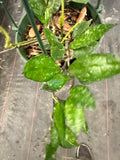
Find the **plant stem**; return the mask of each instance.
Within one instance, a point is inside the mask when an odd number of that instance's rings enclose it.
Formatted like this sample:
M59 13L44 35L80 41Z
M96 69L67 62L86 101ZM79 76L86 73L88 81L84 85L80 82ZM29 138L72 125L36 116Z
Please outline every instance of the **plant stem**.
M34 18L33 12L32 12L28 3L28 0L22 0L26 10L28 16L30 21L35 33L39 43L41 47L41 49L42 49L44 54L47 55L47 54L42 41L38 31L36 25Z
M55 102L59 102L59 98L56 96L55 95L53 92L52 97Z
M60 19L60 23L61 33L62 40L63 38L63 32L64 20L64 0L61 0L62 12Z
M69 31L62 40L61 43L63 43L68 36L78 24L82 22L83 21L80 21L76 23Z

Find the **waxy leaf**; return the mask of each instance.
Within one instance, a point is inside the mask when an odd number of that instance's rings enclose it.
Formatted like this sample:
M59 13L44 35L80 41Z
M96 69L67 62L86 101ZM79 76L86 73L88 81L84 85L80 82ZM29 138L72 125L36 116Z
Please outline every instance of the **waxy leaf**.
M76 58L90 54L92 54L92 52L96 50L99 45L99 42L97 41L93 42L91 44L84 47L82 47L78 49L74 50L73 54L75 58Z
M53 116L55 125L57 129L57 130L60 140L64 138L65 136L65 122L64 113L63 109L64 103L56 103L55 107L54 105L54 109Z
M66 102L62 101L61 102L56 104L54 107L54 114L53 114L55 126L57 131L60 143L60 145L64 148L71 148L73 145L78 146L78 143L76 142L76 138L75 136L69 128L65 125L65 121L64 108L65 103Z
M62 43L61 43L58 41L54 41L52 42L51 51L51 55L55 61L56 60L62 59L65 53L65 48Z
M70 73L77 78L78 78L81 83L85 84L89 84L93 82L102 80L108 78L109 78L119 73L120 73L120 57L116 56L112 54L91 54L86 56L80 57L75 61L72 64L69 68L70 69Z
M56 125L53 125L50 132L51 145L54 147L58 147L58 146L60 142L59 143L59 138L57 130L55 126Z
M54 42L55 41L59 42L58 41L58 40L54 33L50 30L51 29L46 28L44 30L46 38L47 38L50 45L52 45Z
M55 75L51 80L46 83L42 85L41 89L46 90L52 92L54 92L60 89L64 86L64 84L70 80L70 77L62 73L59 73Z
M49 144L47 144L45 150L45 160L55 160L54 155L58 147L57 146L53 147L51 143Z
M74 2L81 3L85 3L85 4L90 0L71 0Z
M51 46L51 55L55 61L56 60L62 59L65 53L65 48L62 43L60 43L55 35L50 29L46 28L44 29L46 37L48 40L48 41Z
M74 102L72 103L76 104L80 104L82 107L89 108L93 108L94 110L95 106L95 101L92 94L87 87L81 85L77 85L73 87L70 89L70 97Z
M48 3L47 7L45 11L45 23L48 24L49 22L50 17L51 18L54 6L55 2L55 0L49 0Z
M55 89L56 90L61 89L65 83L69 81L70 79L70 77L62 73L59 73L55 75L51 80L47 82L48 86L50 86L50 87Z
M86 46L97 40L98 40L110 29L116 25L112 24L100 24L98 25L94 25L85 30L81 35L73 40L73 42L71 42L70 47L72 49L78 49L78 48Z
M76 137L70 129L70 127L69 129L66 125L65 134L65 140L70 143L70 144L75 146L79 146L79 145L76 140Z
M74 39L80 36L89 26L91 22L91 20L87 21L83 21L76 26L72 34L73 39Z
M45 22L45 18L44 13L45 13L46 5L44 0L28 0L29 3L31 8L32 9L34 13L40 21L44 23Z
M78 103L74 102L74 98L73 100L71 96L70 95L66 101L65 108L65 113L66 121L68 126L76 136L78 136L81 130L85 124L85 116L84 109L80 103Z
M49 81L52 77L60 71L60 69L53 59L51 59L51 57L43 55L45 54L40 54L40 55L34 57L29 60L26 64L24 68L24 71L23 72L25 77L32 80L39 82Z

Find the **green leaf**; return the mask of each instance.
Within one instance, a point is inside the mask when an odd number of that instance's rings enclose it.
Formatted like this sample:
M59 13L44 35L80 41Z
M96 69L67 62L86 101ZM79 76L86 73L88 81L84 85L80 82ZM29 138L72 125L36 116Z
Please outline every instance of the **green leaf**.
M113 24L101 24L97 25L94 25L85 30L80 36L76 38L71 42L70 47L72 49L78 49L78 48L86 46L97 40L98 40L110 29L116 25Z
M50 17L51 18L54 5L55 1L56 0L49 0L48 3L47 7L45 11L45 23L48 24L49 22Z
M45 154L45 160L55 160L54 155L57 149L56 145L54 148L51 143L49 144L46 145Z
M50 50L50 46L48 40L47 39L42 41L44 46L46 50ZM39 47L40 47L40 46L39 45Z
M51 51L51 55L55 61L56 60L62 59L65 53L65 48L62 43L61 43L58 41L54 41L52 42Z
M51 59L51 57L43 55L45 54L40 54L40 55L34 57L29 60L26 64L24 68L24 71L23 72L25 77L32 80L39 82L49 81L52 77L60 71L60 69L53 59Z
M49 86L57 90L62 88L64 84L70 80L70 77L62 73L59 73L57 74L49 81L47 83Z
M46 38L47 38L50 45L51 45L55 42L53 41L58 41L57 37L55 35L50 29L46 28L44 30Z
M34 13L40 21L44 23L45 22L45 18L44 13L45 13L46 5L44 0L28 0L29 3L31 8L32 9Z
M66 121L68 126L76 136L78 136L80 132L80 131L83 127L85 124L85 116L84 109L80 103L78 103L74 102L71 96L70 95L66 101L65 108L65 113Z
M55 0L54 7L53 8L53 12L51 13L56 13L60 7L61 3L61 0Z
M90 21L83 21L76 26L72 34L73 39L74 39L80 36L89 26L92 20L88 20Z
M94 109L95 107L95 102L94 98L92 94L86 86L78 85L75 86L70 89L70 98L75 102L73 102L76 106L77 104L80 105L78 104L82 105L82 107L90 108Z
M74 2L81 3L85 3L85 4L90 0L71 0Z
M81 56L86 56L84 55L92 54L92 52L96 50L99 45L99 42L97 41L92 42L91 44L84 47L78 48L80 49L75 49L73 53L74 57L77 58Z
M74 134L72 132L65 124L65 118L64 111L65 101L60 101L60 103L57 103L54 107L54 121L56 129L58 134L59 140L60 145L64 148L71 148L73 145L78 146L78 143L76 142L76 138Z
M58 147L58 146L60 142L59 143L59 138L57 130L55 126L56 125L53 125L50 132L51 145L54 147Z
M45 157L46 155L45 160L53 160L51 159L55 160L54 159L53 157L59 145L59 139L57 131L55 125L53 125L51 129L50 134L51 143L49 144L47 144L46 149L45 155L46 153Z
M81 131L88 135L89 135L88 125L86 121L85 124L82 128Z
M64 104L62 103L56 103L56 106L55 104L53 113L54 121L55 125L57 129L57 130L60 140L64 138L65 136L65 121L63 109Z
M65 141L69 142L70 144L75 146L79 146L79 145L76 140L76 137L70 129L70 127L69 129L66 125L65 136Z
M50 92L56 92L58 90L54 88L49 86L47 83L43 83L43 85L39 88L42 90L44 90Z
M120 57L116 56L112 54L91 54L86 56L80 57L75 61L72 63L69 69L70 69L70 73L77 78L78 78L81 83L85 84L89 84L93 82L102 80L108 78L109 78L119 73L120 73Z

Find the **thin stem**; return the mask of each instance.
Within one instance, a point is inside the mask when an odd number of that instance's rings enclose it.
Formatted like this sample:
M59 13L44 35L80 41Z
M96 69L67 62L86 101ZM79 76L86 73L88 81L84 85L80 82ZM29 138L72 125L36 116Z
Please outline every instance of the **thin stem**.
M102 0L98 0L96 8L97 10L99 8L101 1Z
M14 49L16 49L16 47L13 47L2 51L0 51L0 54L2 54L6 52L10 51Z
M65 36L62 40L61 43L63 43L68 36L78 24L82 22L83 21L80 21L74 25Z
M35 33L37 38L42 50L43 50L44 54L46 55L47 54L45 49L43 43L39 34L39 30L38 32L34 18L33 12L32 12L28 3L28 0L22 0L26 10L28 16L30 21Z
M10 19L12 23L13 23L16 28L18 28L17 24L15 22L8 11L7 7L4 1L5 0L0 0L0 2L2 5L6 13Z
M60 23L61 33L62 40L63 38L63 32L64 20L64 0L61 0L62 12L60 19Z
M59 98L56 96L55 95L53 92L52 97L55 102L59 102Z

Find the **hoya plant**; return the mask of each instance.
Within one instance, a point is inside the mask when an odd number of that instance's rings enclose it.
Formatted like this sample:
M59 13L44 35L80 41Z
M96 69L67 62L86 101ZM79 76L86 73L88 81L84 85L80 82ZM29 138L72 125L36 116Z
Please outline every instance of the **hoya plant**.
M108 78L120 73L120 57L110 53L97 53L93 52L98 45L101 37L109 30L116 25L112 24L96 24L90 25L92 20L84 21L84 18L87 13L87 8L83 7L77 20L75 24L64 34L64 28L66 24L64 19L65 15L64 12L65 4L64 0L51 0L47 1L41 0L29 0L28 1L23 0L23 2L34 29L42 50L42 53L34 57L27 61L24 68L23 73L25 77L34 81L39 82L43 82L41 89L48 91L53 93L52 97L55 102L53 109L51 125L50 136L50 143L46 145L45 160L51 160L55 159L54 155L58 147L60 146L64 148L71 148L74 146L79 146L77 139L81 131L88 134L88 126L85 117L85 109L95 109L95 100L87 85L92 83L98 81ZM66 83L70 81L74 81L74 78L77 78L80 82L78 86L73 84L70 88L70 93L66 100L63 100L58 97L56 97L55 92L61 89ZM49 55L47 54L45 46L40 37L36 28L34 21L31 17L33 16L31 10L31 9L39 20L43 23L44 34L49 45ZM57 36L54 31L54 26L52 29L50 28L51 18L54 13L61 7L61 13L58 26L61 35ZM1 32L6 36L6 47L14 47L29 43L27 42L22 42L18 44L11 44L7 34L5 30L1 26L0 28ZM86 4L89 0L71 0L78 3Z

